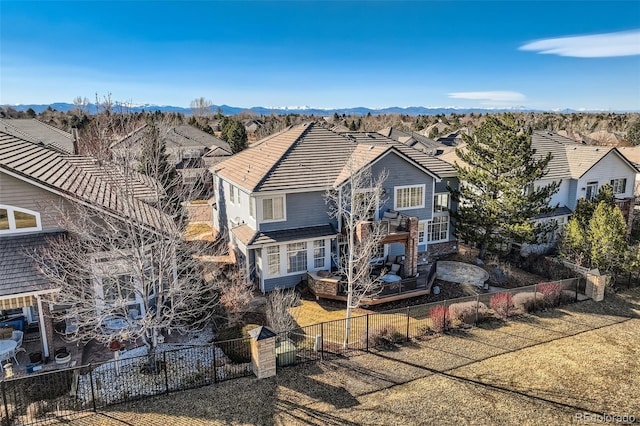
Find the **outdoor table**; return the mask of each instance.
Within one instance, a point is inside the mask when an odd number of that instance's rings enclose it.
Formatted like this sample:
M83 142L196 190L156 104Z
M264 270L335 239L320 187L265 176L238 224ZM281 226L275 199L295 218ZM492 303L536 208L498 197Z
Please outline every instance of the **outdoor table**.
M14 353L17 345L16 341L9 339L5 340L0 340L0 362L7 360L14 356Z
M401 281L402 278L399 276L394 274L388 273L390 274L386 274L381 277L381 280L386 283L395 283L399 281Z

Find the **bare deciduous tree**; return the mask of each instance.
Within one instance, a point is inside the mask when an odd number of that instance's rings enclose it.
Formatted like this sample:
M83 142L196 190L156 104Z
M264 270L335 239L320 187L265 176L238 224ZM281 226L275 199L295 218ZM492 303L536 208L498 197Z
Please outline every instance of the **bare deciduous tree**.
M338 269L346 277L347 289L347 303L345 329L345 347L348 343L350 331L352 310L358 307L365 296L375 295L382 290L380 280L372 276L372 259L385 235L381 223L372 219L384 202L383 197L383 183L388 175L384 173L374 177L368 164L371 159L367 158L365 153L360 158L354 154L345 165L349 177L343 185L338 188L327 191L324 198L329 206L329 215L337 220L340 225L347 244L346 253L339 253Z
M300 302L300 296L295 290L277 288L268 294L265 312L267 323L275 333L279 333L295 329L297 325L294 316L290 313L290 308L297 306Z
M228 326L232 326L240 323L242 319L242 315L247 311L253 299L253 283L249 280L244 267L240 265L236 265L231 272L227 279L222 278L219 280L220 302L225 309L227 317Z
M202 269L191 246L183 239L186 222L184 206L174 202L178 187L182 189L180 199L189 199L198 188L186 188L179 181L166 183L166 167L160 164L153 168L153 161L160 163L163 156L159 153L147 159L147 177L127 167L121 168L105 162L94 168L92 175L100 175L102 196L112 199L109 206L99 203L64 203L53 207L48 213L56 216L61 227L67 231L65 237L52 242L46 248L32 254L40 270L59 291L54 300L56 304L68 306L67 310L57 315L59 319L76 325L68 329L67 338L73 341L87 341L92 339L107 344L114 340L132 340L141 339L148 348L151 360L163 333L200 329L208 323L218 302L215 287L206 283L202 275ZM176 191L170 198L163 189L168 185ZM158 137L159 132L148 132L145 137Z
M199 98L192 100L190 104L192 116L203 117L208 116L212 114L212 107L213 103L209 100L203 97L199 97Z

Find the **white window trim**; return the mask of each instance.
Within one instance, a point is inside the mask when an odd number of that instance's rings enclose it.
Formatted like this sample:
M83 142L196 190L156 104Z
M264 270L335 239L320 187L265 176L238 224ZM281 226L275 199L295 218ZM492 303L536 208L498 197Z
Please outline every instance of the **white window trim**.
M600 185L598 181L590 181L585 183L585 193L584 198L588 200L594 199L597 195L599 191L600 187ZM595 186L595 190L591 198L588 198L587 195L589 192L589 187L592 187Z
M616 177L618 178L613 178L609 180L609 184L611 185L613 192L614 196L617 195L619 195L626 194L627 190L628 182L628 178L626 177ZM624 191L620 192L615 192L615 189L613 184L611 183L614 181L618 181L618 180L622 181L623 179L625 182L625 184Z
M0 230L0 234L6 235L7 234L14 234L30 232L38 231L42 231L42 226L40 213L27 209L12 206L8 205L0 204L0 209L6 209L8 217L9 225L9 230ZM36 220L36 227L24 228L16 228L14 213L15 211L35 216Z
M439 193L435 193L433 199L434 197L433 207L432 205L433 212L433 216L444 215L448 215L449 213L450 208L451 200L450 194L447 192L441 192ZM444 211L435 211L436 205L435 201L437 197L442 195L446 195L447 197L447 204Z
M427 244L429 243L428 238L428 227L430 220L419 220L418 225L418 244ZM421 240L419 234L420 233L419 228L421 224L424 226L423 231L423 236Z
M266 196L259 199L259 207L261 223L266 223L283 222L287 221L287 210L286 193L281 195ZM277 198L282 198L283 202L283 219L264 219L264 200L269 199L274 199Z
M425 207L426 191L426 184L419 184L415 185L394 186L394 210L400 211L424 208ZM419 205L407 207L398 207L398 192L401 190L411 188L417 188L422 187L422 195L421 204Z
M429 240L429 236L431 233L429 229L429 226L433 226L434 223L433 220L429 221L425 230L425 236L427 240L427 244L431 244L445 242L449 241L449 236L451 231L451 227L449 215L447 214L448 215L443 215L435 216L434 219L437 218L446 218L447 230L445 238L436 240Z
M264 280L268 279L279 278L303 274L310 271L315 271L327 269L329 267L331 259L331 237L326 238L297 240L264 246L261 251L263 254L262 256ZM307 268L303 271L288 273L287 254L287 245L296 243L306 243L306 256ZM279 247L279 273L275 275L269 273L269 267L267 249L270 247ZM314 241L323 240L325 245L325 258L324 267L315 267L314 248Z

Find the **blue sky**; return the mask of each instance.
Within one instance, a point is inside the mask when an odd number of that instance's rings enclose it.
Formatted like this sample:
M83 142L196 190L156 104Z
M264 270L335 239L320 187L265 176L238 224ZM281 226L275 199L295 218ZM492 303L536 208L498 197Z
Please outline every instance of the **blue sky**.
M496 1L396 2L370 1L200 2L112 1L41 2L1 0L0 7L0 104L70 102L76 97L111 93L113 100L188 107L191 100L202 96L219 105L276 107L305 105L321 108L347 107L428 106L486 107L524 106L538 109L577 108L613 110L640 110L640 2L588 1L553 2Z

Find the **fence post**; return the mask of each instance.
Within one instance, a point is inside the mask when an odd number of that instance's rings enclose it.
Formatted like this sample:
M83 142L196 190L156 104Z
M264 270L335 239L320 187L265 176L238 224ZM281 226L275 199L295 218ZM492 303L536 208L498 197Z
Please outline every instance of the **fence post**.
M163 354L163 365L165 381L165 385L166 393L169 393L169 388L168 375L166 357L166 351L164 351Z
M217 370L216 347L215 345L212 345L213 353L213 359L214 383L217 383Z
M478 323L479 305L479 295L476 295L476 297L475 322L474 326L478 327Z
M538 308L537 303L537 296L538 292L537 287L538 283L534 284L534 312L537 312Z
M446 298L443 302L443 332L447 331L448 330L447 321L446 319L447 315Z
M408 343L410 336L410 308L408 305L406 312L407 319L406 326L406 340Z
M575 278L575 284L576 282L575 289L575 302L578 302L578 298L579 286L580 278Z
M320 360L323 361L324 357L324 322L320 323L321 328L320 332L321 331L320 335L321 337L321 343Z
M2 389L2 395L4 403L4 407L6 415L6 419L10 419L8 408L8 404L7 399L5 385L6 387L6 383L4 380L0 382ZM10 423L9 421L8 424Z
M366 314L366 326L365 331L366 339L366 352L369 352L369 315L371 314Z
M91 363L88 365L89 371L90 385L91 391L93 410L95 412L97 412L97 407L95 395L93 377L92 370L92 365Z

